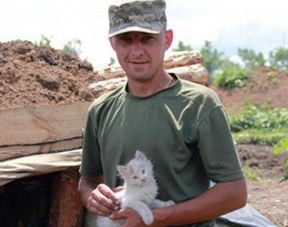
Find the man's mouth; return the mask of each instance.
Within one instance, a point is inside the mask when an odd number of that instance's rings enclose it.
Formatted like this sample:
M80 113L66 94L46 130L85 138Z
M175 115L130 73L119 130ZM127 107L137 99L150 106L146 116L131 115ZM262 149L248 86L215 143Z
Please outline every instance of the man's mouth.
M138 65L142 64L145 64L149 62L146 61L129 61L129 63L134 64L140 64Z

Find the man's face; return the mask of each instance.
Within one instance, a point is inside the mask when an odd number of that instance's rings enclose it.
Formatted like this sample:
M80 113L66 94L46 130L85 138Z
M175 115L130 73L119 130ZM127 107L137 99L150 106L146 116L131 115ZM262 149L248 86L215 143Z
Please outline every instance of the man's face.
M173 35L171 30L167 31L163 31L159 34L154 34L139 32L130 32L118 35L110 39L111 44L117 55L118 60L120 64L126 73L128 78L139 82L148 80L152 77L160 73L163 68L163 62L164 54L171 44Z

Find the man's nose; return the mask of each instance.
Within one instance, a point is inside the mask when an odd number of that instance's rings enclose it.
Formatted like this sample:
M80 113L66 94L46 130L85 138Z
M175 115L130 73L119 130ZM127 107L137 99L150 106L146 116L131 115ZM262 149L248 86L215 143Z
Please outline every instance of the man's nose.
M137 55L141 54L140 55L144 53L144 47L141 42L137 41L134 41L131 46L131 50L133 54Z

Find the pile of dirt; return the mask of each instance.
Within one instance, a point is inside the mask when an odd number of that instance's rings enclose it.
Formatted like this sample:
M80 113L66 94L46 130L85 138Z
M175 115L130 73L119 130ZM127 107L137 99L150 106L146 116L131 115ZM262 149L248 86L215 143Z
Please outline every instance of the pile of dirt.
M214 85L211 86L217 93L220 97L224 105L227 109L229 113L233 113L239 111L243 107L245 103L262 104L267 104L272 107L283 107L288 108L287 94L288 92L288 75L282 71L275 70L271 67L260 67L252 69L252 70L247 82L247 86L243 87L244 88L225 89L220 88Z
M30 42L17 40L5 43L0 43L0 107L1 109L19 106L38 104L44 105L47 104L62 104L89 101L93 100L93 96L87 88L88 84L103 79L103 78L93 71L93 66L89 63L85 61L81 61L78 57L68 54L60 50L57 50L50 47L42 47L36 46Z
M288 188L288 180L283 180L284 172L288 170L284 165L284 160L288 160L288 152L283 152L277 155L272 155L272 147L266 146L253 145L249 144L250 145L238 145L237 147L243 166L249 166L254 173L259 177L255 180L249 179L247 180L248 190L248 203L258 210L271 221L280 227L288 227L288 198L287 194Z

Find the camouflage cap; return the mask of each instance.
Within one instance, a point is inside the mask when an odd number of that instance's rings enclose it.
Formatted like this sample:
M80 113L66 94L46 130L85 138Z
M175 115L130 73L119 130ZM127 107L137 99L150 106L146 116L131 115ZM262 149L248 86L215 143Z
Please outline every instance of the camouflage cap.
M124 33L133 31L151 33L155 34L159 34L166 23L166 13L165 15L166 4L164 0L122 0L119 4L115 5L111 5L109 8L109 38L116 35Z

